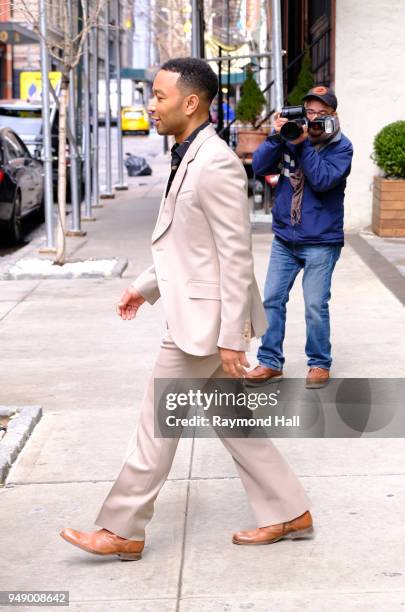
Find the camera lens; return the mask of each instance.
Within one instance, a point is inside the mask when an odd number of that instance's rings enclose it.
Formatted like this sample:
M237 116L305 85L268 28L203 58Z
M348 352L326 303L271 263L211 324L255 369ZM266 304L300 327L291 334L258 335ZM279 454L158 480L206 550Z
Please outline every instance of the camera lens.
M305 111L304 107L301 105L299 106L283 107L280 116L282 117L280 118L285 118L291 120L302 118L304 115Z
M303 129L301 125L299 125L295 122L289 121L282 126L280 131L280 135L284 140L288 141L292 141L298 139L301 134L303 133Z

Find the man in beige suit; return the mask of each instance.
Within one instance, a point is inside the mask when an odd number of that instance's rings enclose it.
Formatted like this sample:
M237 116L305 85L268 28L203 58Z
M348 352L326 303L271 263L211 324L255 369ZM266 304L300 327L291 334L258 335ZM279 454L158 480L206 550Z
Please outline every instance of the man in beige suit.
M209 124L209 108L218 88L217 76L204 61L190 58L169 60L158 72L152 88L157 101L153 117L159 134L174 134L176 142L172 150L172 169L152 237L153 264L135 280L122 296L116 312L125 320L133 320L139 307L146 301L153 304L161 297L167 322L167 330L142 402L138 428L130 440L121 470L95 521L102 529L92 532L80 532L66 527L61 533L63 538L88 552L105 555L115 554L122 559L140 559L144 545L145 529L152 517L155 500L169 473L178 443L178 438L158 438L154 436L154 381L159 378L176 379L244 377L248 363L245 355L252 335L259 336L265 332L267 325L259 291L254 277L247 193L246 175L240 160ZM299 481L269 438L220 438L232 456L253 510L258 525L257 529L233 534L234 544L268 544L284 538L311 537L313 531L309 500Z

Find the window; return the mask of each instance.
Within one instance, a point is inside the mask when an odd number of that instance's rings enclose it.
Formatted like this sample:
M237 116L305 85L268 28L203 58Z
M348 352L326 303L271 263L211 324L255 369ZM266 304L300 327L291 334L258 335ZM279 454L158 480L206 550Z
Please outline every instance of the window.
M12 129L23 136L37 136L41 133L42 125L41 109L36 110L13 108L0 107L0 127L8 127Z
M28 153L25 147L21 141L10 131L6 131L4 139L9 159L11 160L26 157Z

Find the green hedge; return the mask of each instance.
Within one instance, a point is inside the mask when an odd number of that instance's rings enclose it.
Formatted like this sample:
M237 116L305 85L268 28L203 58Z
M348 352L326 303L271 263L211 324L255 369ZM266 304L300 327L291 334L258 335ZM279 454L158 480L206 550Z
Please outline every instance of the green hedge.
M314 78L311 69L311 57L309 48L307 47L304 54L297 82L295 86L288 95L288 103L291 105L299 105L303 104L302 99L315 84Z
M405 121L396 121L383 128L376 136L374 140L374 152L372 157L378 166L388 177L405 178Z
M248 67L246 74L246 79L243 83L241 97L236 109L236 118L244 123L250 123L255 128L257 122L267 101L254 77L252 70Z

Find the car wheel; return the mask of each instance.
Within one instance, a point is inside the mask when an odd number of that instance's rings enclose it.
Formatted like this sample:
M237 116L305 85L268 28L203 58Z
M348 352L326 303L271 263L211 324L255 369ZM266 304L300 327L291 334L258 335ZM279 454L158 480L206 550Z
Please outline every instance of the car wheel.
M150 134L150 130L145 130L144 134L145 132L145 135L149 135Z
M21 195L19 191L16 191L16 193L13 205L13 209L11 218L9 222L8 232L10 237L14 243L19 243L21 240Z

